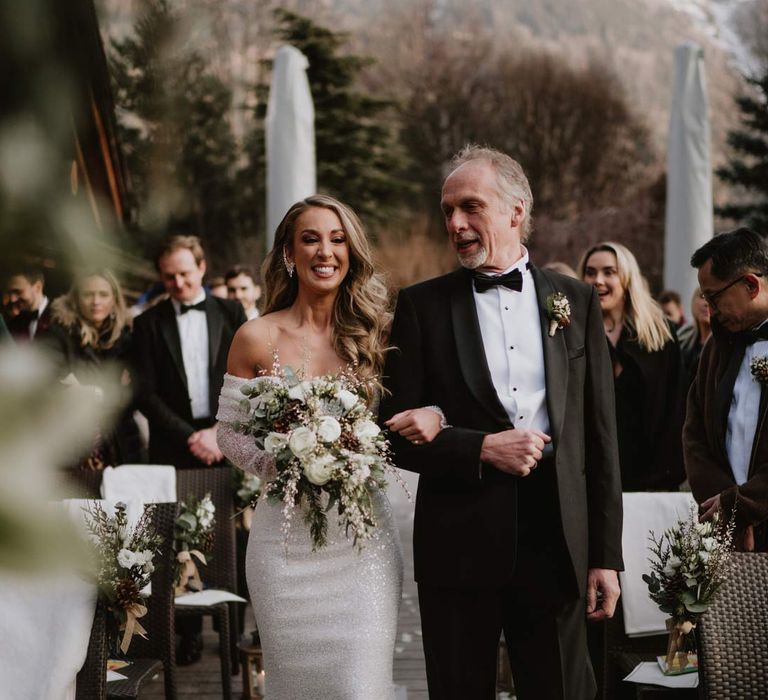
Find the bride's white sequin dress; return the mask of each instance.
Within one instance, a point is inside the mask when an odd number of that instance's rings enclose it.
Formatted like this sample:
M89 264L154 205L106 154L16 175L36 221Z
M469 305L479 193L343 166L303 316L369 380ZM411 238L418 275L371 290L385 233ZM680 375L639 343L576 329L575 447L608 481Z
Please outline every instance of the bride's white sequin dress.
M402 584L403 561L399 538L386 495L377 491L374 495L377 529L360 552L337 526L333 510L328 514L328 544L313 553L309 530L298 511L293 515L287 549L282 529L282 504L261 498L252 521L246 557L247 580L263 648L268 700L393 700L392 664ZM226 375L218 412L218 443L226 457L243 470L268 478L269 456L257 449L252 438L236 432L230 424L242 419L240 387L248 380Z

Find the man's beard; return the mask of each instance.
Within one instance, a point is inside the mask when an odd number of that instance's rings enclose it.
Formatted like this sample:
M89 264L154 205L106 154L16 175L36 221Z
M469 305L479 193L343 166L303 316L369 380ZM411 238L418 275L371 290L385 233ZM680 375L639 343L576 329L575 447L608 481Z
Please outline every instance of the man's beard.
M474 270L483 265L486 261L488 257L488 250L480 244L478 251L476 253L469 255L465 255L457 254L458 260L462 267L470 270Z

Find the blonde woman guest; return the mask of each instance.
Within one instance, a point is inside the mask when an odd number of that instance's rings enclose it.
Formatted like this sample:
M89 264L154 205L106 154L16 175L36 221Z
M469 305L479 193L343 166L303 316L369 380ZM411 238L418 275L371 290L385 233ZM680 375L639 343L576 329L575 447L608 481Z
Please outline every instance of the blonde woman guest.
M399 540L386 495L378 490L372 494L377 523L375 534L360 553L330 516L327 545L314 552L308 527L300 516L293 516L287 549L283 538L281 504L264 499L255 510L246 557L246 572L268 673L269 697L276 700L310 697L320 700L393 700L392 664L402 579L402 557ZM293 205L276 230L274 245L263 266L262 277L266 289L263 315L244 324L233 339L219 410L218 440L222 452L237 466L267 479L274 474L267 454L257 449L252 438L237 433L231 425L239 419L240 388L246 380L272 370L274 360L308 378L337 373L351 366L360 377L376 382L382 371L390 319L387 290L373 266L372 253L360 221L350 209L331 197L315 195ZM413 440L429 441L440 431L440 417L435 411L424 408L402 412L397 431Z
M103 380L102 371L111 365L122 371L123 386L129 391L129 376L126 370L131 343L131 332L129 315L121 288L114 274L109 269L97 269L78 275L68 293L54 300L51 306L51 325L40 334L40 340L48 349L57 366L60 377L84 385L99 385ZM132 417L130 404L119 416L114 425L107 424L100 426L89 454L82 459L80 466L87 469L99 469L109 465L139 461L141 457L141 442L138 428Z
M592 247L583 256L578 267L579 276L597 290L613 364L620 463L623 491L676 490L684 478L681 437L683 413L683 370L680 349L674 330L651 295L634 256L625 246L612 242L603 242Z
M710 310L708 303L701 297L701 290L697 287L692 297L691 304L693 322L686 325L678 331L678 337L680 344L686 379L686 387L689 387L695 378L700 356L704 345L712 334Z

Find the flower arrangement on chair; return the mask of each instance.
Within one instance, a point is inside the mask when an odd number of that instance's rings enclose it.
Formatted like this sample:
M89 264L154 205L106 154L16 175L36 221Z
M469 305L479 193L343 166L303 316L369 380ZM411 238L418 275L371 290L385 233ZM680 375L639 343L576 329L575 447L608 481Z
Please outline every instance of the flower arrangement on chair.
M208 493L201 499L190 498L180 503L180 512L174 525L174 549L176 557L175 591L177 595L192 591L200 591L203 587L195 559L207 566L207 558L213 549L215 517L215 507Z
M651 573L643 575L651 598L670 617L666 622L670 634L666 657L657 657L664 674L671 675L695 671L697 667L695 636L693 632L700 617L708 608L725 578L729 557L733 547L734 518L725 524L718 512L711 521L700 523L694 506L686 520L667 530L658 539L652 531L649 537Z
M109 516L98 502L86 508L85 524L93 544L97 561L97 586L99 594L104 600L113 617L114 624L110 626L110 647L126 654L134 633L146 638L146 631L138 621L147 611L141 592L149 583L154 569L154 557L162 541L153 525L154 506L148 505L133 529L129 526L125 503L116 503L114 516ZM118 630L124 633L117 646Z

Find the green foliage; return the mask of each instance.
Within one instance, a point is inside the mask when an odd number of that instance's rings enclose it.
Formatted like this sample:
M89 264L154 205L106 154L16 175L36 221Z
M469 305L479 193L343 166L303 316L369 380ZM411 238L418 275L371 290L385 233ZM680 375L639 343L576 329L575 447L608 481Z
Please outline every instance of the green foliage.
M253 203L238 188L237 166L238 150L229 119L232 91L211 70L200 54L176 47L177 17L166 0L149 0L130 37L111 43L111 72L120 128L120 137L131 179L132 205L137 211L141 240L148 250L156 238L170 231L189 232L202 236L209 252L220 252L247 231L240 213L253 207Z
M718 214L753 228L763 233L768 233L768 70L760 77L747 80L755 88L756 94L741 96L735 99L741 113L741 129L728 132L728 141L733 153L727 165L717 169L716 173L721 180L744 189L747 195L745 201L732 202L715 210Z
M394 102L366 94L356 87L362 70L371 64L371 58L341 53L347 40L346 34L321 27L309 19L278 8L275 14L278 25L276 33L280 40L297 48L307 57L309 64L307 73L315 111L315 131L318 190L338 198L353 208L367 224L381 223L415 188L408 180L411 162L400 142L398 128L393 125ZM256 87L260 107L257 111L257 126L249 141L253 172L249 178L259 191L258 196L262 197L265 189L264 124L269 85L262 84Z

